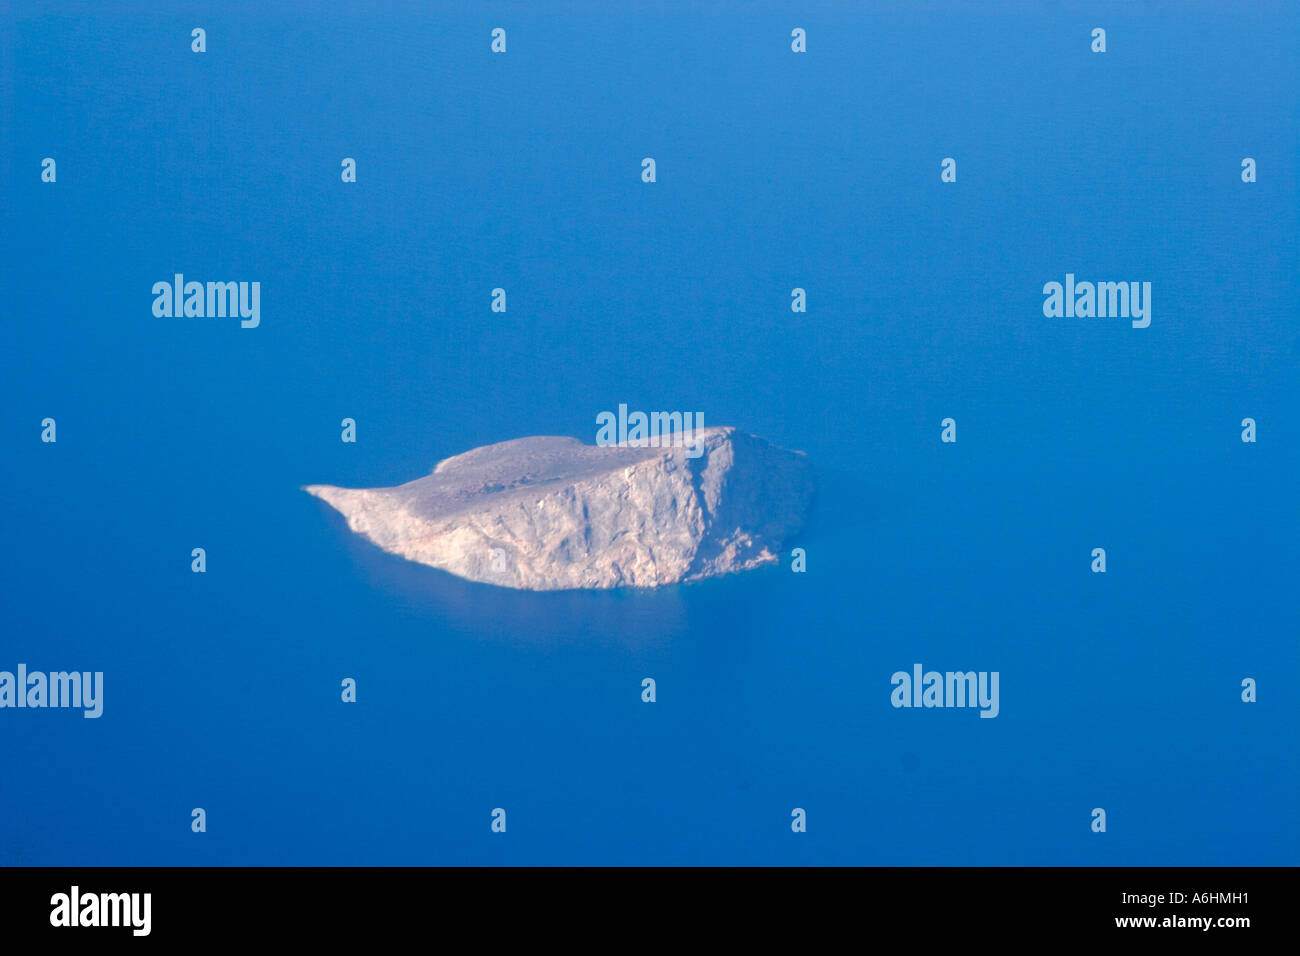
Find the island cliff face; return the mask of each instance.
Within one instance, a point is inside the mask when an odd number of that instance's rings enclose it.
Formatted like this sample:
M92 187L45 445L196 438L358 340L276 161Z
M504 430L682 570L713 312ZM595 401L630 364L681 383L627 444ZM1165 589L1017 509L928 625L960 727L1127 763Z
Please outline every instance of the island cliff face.
M802 528L813 490L811 471L803 453L784 450L728 427L698 430L694 447L591 446L567 437L529 437L481 447L441 461L430 475L396 487L361 490L314 484L303 488L341 512L351 528L387 552L479 582L530 590L633 587L649 588L736 572L775 562L783 542Z

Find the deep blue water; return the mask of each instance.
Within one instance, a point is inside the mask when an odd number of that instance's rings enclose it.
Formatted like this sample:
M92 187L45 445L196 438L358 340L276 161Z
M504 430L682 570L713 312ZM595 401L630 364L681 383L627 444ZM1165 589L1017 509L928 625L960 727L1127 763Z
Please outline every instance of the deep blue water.
M1297 27L1295 5L1070 4L1055 12L971 4L880 5L490 4L186 5L12 4L0 32L4 168L0 668L103 670L105 713L0 709L0 864L464 863L1295 864L1300 854L1295 578L1298 564ZM300 485L390 486L472 446L538 433L594 438L597 412L633 408L690 410L808 453L820 480L803 575L781 566L660 592L529 594L468 583L372 549ZM890 707L890 675L913 665L1000 672L1000 714ZM1153 283L1152 323L1043 317L1041 288L1066 274ZM195 280L260 280L262 322L153 316L151 286L178 271ZM508 29L507 54L488 51L494 26ZM1108 29L1108 52L1089 52L1092 27ZM207 549L208 573L190 573L191 548ZM792 27L807 29L808 54L790 52ZM1240 442L1242 417L1257 419L1259 442ZM357 183L340 182L342 157L358 159ZM808 289L808 313L790 312L793 287ZM1107 549L1107 574L1089 572L1092 548ZM358 703L340 702L342 678L358 680ZM356 445L339 441L344 416L358 421ZM190 52L192 27L207 29L207 53ZM938 181L946 156L958 159L958 182ZM1240 181L1244 156L1258 160L1258 183ZM807 809L808 833L791 833L793 807ZM44 417L57 419L57 444L39 441ZM1107 833L1090 832L1092 808L1107 809ZM508 289L508 313L488 308L496 286ZM494 807L508 811L507 833L489 832ZM644 156L656 158L658 182L640 182ZM207 810L207 833L190 832L193 807ZM1258 681L1258 703L1240 701L1244 677ZM957 419L957 444L939 442L947 416ZM57 182L40 182L45 156L57 159ZM645 676L657 680L658 702L640 701Z

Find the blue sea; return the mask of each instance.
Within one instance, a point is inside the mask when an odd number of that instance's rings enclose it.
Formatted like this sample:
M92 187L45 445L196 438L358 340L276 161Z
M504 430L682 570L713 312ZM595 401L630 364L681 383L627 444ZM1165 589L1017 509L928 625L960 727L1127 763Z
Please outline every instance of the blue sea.
M0 15L5 341L0 353L1 669L103 671L103 717L56 709L0 709L0 865L469 864L1293 865L1300 861L1296 576L1299 565L1298 11L1292 3L283 3L14 3ZM691 411L807 454L818 476L802 574L790 564L659 591L527 593L467 582L376 550L301 485L390 486L418 478L450 454L528 434L595 438L596 415L619 407ZM1000 673L1000 710L893 708L891 674L917 665ZM1151 321L1044 317L1044 283L1081 280L1151 282ZM261 282L261 321L154 316L152 285L186 280Z

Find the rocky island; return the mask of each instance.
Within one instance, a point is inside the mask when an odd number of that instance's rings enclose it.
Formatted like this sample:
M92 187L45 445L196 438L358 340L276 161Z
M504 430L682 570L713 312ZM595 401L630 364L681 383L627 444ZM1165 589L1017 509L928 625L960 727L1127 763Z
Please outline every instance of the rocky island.
M746 570L776 561L782 545L802 528L813 490L811 470L803 453L785 450L726 426L698 430L690 445L667 443L666 447L592 446L569 437L528 437L477 448L441 461L429 475L395 487L360 489L311 484L302 489L328 503L345 517L350 528L387 552L475 581L528 590L651 588Z

